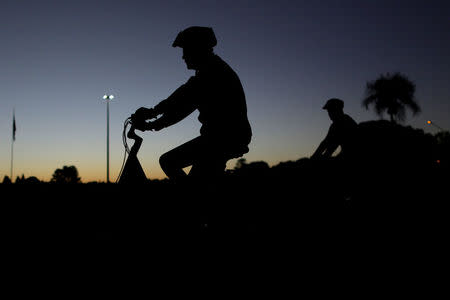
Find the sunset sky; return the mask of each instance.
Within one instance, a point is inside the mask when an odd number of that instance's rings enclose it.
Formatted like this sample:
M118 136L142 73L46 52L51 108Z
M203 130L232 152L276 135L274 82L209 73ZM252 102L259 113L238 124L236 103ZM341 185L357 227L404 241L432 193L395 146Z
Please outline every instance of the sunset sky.
M265 160L270 165L311 155L326 133L330 124L327 114L321 108L328 98L337 97L345 101L345 111L358 122L377 119L376 115L361 106L366 82L375 79L383 73L400 71L417 84L416 96L423 112L415 118L408 114L405 124L433 133L438 131L425 123L429 118L442 128L450 129L450 1L350 1L346 0L326 1L245 1L190 1L124 0L120 1L74 0L3 1L0 12L0 177L10 174L12 113L15 108L17 129L14 147L14 175L35 176L42 180L49 180L55 169L75 164L83 182L106 180L106 105L101 96L108 92L117 96L110 104L111 181L115 181L121 166L124 150L121 137L124 120L140 106L152 107L191 77L194 72L186 69L180 48L172 48L171 44L179 31L194 25L213 27L219 42L215 50L239 75L246 93L249 118L254 134L249 153L244 157L249 161ZM139 157L148 178L164 178L158 163L159 155L199 135L198 111L176 125L161 131L141 133L144 140ZM230 160L227 168L233 168L237 160Z

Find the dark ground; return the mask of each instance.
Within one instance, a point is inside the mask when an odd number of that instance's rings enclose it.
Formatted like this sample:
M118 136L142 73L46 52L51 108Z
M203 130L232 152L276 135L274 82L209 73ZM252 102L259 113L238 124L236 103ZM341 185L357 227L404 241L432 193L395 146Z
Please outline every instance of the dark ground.
M411 175L407 178L387 177L382 186L374 187L370 180L354 189L349 195L340 191L328 181L324 180L313 183L313 179L279 180L273 178L260 178L252 182L243 178L232 178L206 187L189 184L175 184L168 182L157 182L138 187L98 184L58 185L54 184L0 185L3 240L6 247L14 253L49 247L67 246L70 251L74 248L104 249L106 256L118 251L138 253L180 251L198 248L207 252L209 247L239 251L247 249L277 253L287 251L305 251L312 255L338 252L358 254L365 247L372 253L376 247L394 249L396 245L403 248L403 242L412 247L432 245L443 231L448 198L444 182L436 175L428 174L421 179Z
M48 282L47 272L52 273L51 290L55 284L85 286L87 281L98 289L98 282L104 282L104 289L112 294L127 281L139 286L166 284L175 280L201 288L219 285L220 294L241 285L253 292L264 292L278 281L284 286L282 291L277 288L276 295L288 290L301 294L308 290L318 294L325 292L337 295L357 294L357 288L365 289L365 294L371 294L392 286L399 288L400 280L423 287L424 279L440 285L443 279L439 274L447 263L448 213L446 180L437 172L421 178L416 171L407 177L385 176L383 188L368 179L353 189L350 198L336 186L338 181L332 181L321 174L310 173L295 177L277 177L262 175L253 179L232 176L205 189L203 185L187 184L176 184L168 182L153 182L139 187L99 184L56 185L52 184L26 184L0 185L1 203L3 269L11 279L27 275L33 283L42 278ZM167 291L179 290L172 285ZM126 296L135 291L126 289Z

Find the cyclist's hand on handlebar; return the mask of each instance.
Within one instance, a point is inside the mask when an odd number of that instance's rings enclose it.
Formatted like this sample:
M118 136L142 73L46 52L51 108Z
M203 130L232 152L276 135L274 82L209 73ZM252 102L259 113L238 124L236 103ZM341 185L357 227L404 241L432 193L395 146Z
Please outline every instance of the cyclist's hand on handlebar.
M151 119L156 117L156 114L153 108L148 109L150 108L140 107L142 108L137 109L135 113L133 115L132 113L132 118L140 119L142 120L146 120Z

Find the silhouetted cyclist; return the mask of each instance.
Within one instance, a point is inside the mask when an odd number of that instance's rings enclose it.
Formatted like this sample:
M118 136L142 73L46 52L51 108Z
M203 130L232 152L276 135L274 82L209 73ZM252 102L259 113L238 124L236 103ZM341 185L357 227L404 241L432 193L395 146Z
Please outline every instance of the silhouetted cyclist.
M344 159L349 159L356 155L355 147L357 142L357 131L358 125L352 118L343 112L344 103L341 99L333 98L327 101L323 108L323 109L327 110L332 123L325 138L320 144L314 153L311 157L312 159L323 158L329 158L340 145L341 149L339 156Z
M320 171L322 179L326 182L328 189L332 191L337 198L342 197L343 199L350 200L354 196L355 190L358 184L356 174L358 173L356 169L357 155L359 155L357 150L358 140L358 124L349 116L343 112L344 103L341 99L332 98L327 101L323 108L327 110L332 123L325 138L320 144L314 153L311 157L312 160L325 159L323 164L320 163L315 165ZM330 159L332 155L340 145L341 150L336 159Z
M135 117L147 120L160 116L157 120L145 123L139 130L160 130L180 121L197 109L200 113L198 119L201 123L200 136L160 156L160 165L167 176L173 180L187 175L182 169L188 166L192 166L190 176L213 176L222 174L229 159L240 157L249 151L248 147L252 134L251 128L248 120L245 94L239 78L229 65L213 52L213 48L218 43L211 27L190 27L179 33L172 46L183 48L183 57L188 69L195 70L195 75L171 94L168 98L162 101L153 108L139 108L135 113Z

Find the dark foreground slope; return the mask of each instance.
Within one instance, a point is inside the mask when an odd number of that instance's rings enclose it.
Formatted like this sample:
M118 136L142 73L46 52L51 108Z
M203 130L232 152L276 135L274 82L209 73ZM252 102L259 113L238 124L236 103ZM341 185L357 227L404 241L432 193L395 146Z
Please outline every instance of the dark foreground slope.
M401 177L387 175L378 181L359 182L349 194L335 186L336 181L328 181L320 174L309 172L293 177L274 177L270 175L254 178L231 176L222 181L207 185L189 182L176 184L168 182L150 183L137 187L101 184L56 185L52 184L18 185L1 185L2 238L5 244L25 251L53 245L68 245L72 247L111 247L115 249L143 251L190 248L199 245L219 245L233 248L258 247L274 250L300 248L304 250L331 249L345 249L361 246L365 241L376 245L398 243L403 239L422 243L443 231L439 224L446 210L445 182L439 173L421 170ZM427 176L419 176L426 171Z
M426 180L410 170L393 183L382 179L383 187L368 180L355 187L349 195L335 181L323 176L323 171L313 166L309 172L290 172L286 175L261 173L253 176L230 176L216 184L153 182L137 187L99 184L59 185L1 185L1 237L3 268L11 279L11 274L27 275L32 282L48 281L47 272L51 272L55 278L49 289L55 289L55 283L72 284L72 288L63 292L78 290L81 281L87 280L97 287L99 282L106 282L102 292L114 293L128 281L141 288L164 282L171 292L180 288L179 282L184 282L201 290L219 285L215 292L221 294L240 285L253 293L265 291L277 281L281 281L283 290L275 289L277 296L282 290L302 294L307 291L350 294L363 288L365 294L393 287L405 291L400 281L423 285L426 279L438 285L443 278L439 275L448 253L446 244L448 212L445 181L439 172L427 172ZM124 289L126 295L135 290ZM149 279L150 274L158 279Z

